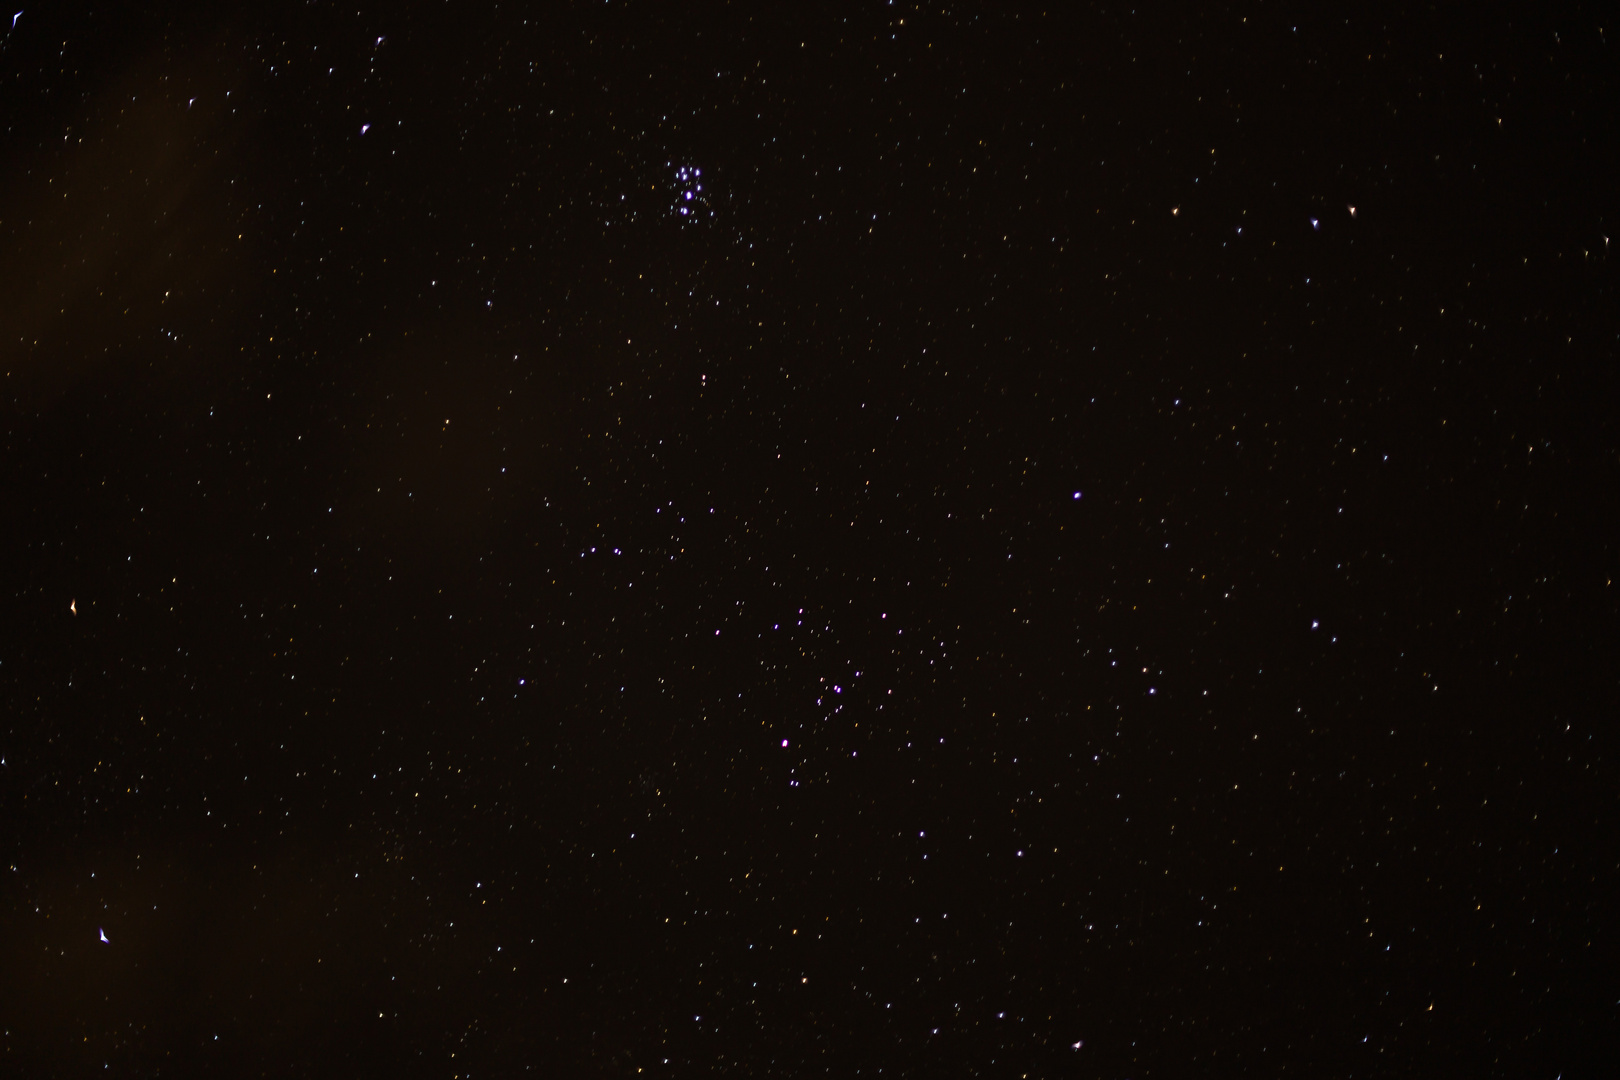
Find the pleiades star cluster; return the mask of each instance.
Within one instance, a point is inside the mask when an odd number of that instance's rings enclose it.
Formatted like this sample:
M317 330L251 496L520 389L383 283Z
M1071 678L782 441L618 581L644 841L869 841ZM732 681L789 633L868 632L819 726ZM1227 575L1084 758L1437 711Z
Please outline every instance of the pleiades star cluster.
M831 4L314 3L39 5L0 17L0 1064L11 1077L1188 1077L1602 1077L1620 1060L1617 622L1616 29L1601 5L1003 4L874 0Z

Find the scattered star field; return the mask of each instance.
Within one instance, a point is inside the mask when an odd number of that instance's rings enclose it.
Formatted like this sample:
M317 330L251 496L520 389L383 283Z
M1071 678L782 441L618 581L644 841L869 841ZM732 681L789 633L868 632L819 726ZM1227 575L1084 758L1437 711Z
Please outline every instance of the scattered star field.
M917 4L309 3L232 11L195 3L29 7L0 22L0 835L0 1071L19 1076L790 1077L1603 1076L1620 1054L1616 731L1620 324L1610 250L1617 144L1612 28L1592 5L1548 4L1511 15L1415 6Z

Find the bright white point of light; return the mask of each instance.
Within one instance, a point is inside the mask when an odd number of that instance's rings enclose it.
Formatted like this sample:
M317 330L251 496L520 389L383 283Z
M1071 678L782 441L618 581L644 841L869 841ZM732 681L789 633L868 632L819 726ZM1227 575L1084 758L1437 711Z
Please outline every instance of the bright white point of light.
M1310 219L1310 223L1313 229L1319 229L1319 220L1315 218Z
M1082 498L1082 492L1077 491L1073 493L1073 499L1078 500Z
M1083 1040L1074 1042L1071 1048L1077 1050L1083 1047Z
M1347 208L1348 212L1353 219L1356 214L1356 207L1353 205L1348 205Z
M1319 628L1319 621L1313 620L1311 627L1313 630Z
M101 943L110 943L103 929L98 929L99 939Z
M363 135L367 133L371 125L369 124L363 124L359 132Z
M12 29L14 29L20 17L23 12L19 11L20 12L15 13L13 18Z
M783 739L780 745L784 748L787 748L789 745L789 740Z

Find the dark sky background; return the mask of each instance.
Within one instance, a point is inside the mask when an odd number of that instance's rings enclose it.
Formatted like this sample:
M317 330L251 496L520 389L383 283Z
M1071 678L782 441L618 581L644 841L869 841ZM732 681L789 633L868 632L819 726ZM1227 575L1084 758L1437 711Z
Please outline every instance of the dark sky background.
M1618 415L1613 22L1594 4L1523 5L1511 19L1473 5L972 4L324 3L41 6L0 22L0 1053L11 1076L189 1076L1606 1076L1620 1054L1616 739Z

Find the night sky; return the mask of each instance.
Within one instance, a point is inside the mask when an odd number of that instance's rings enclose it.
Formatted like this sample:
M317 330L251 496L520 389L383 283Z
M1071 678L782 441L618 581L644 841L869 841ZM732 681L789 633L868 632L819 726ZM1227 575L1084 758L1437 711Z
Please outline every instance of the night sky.
M0 1066L10 1076L776 1077L1611 1076L1620 1056L1620 588L1620 311L1610 250L1619 138L1612 21L1594 4L1361 6L1049 4L318 3L43 5L0 20Z

